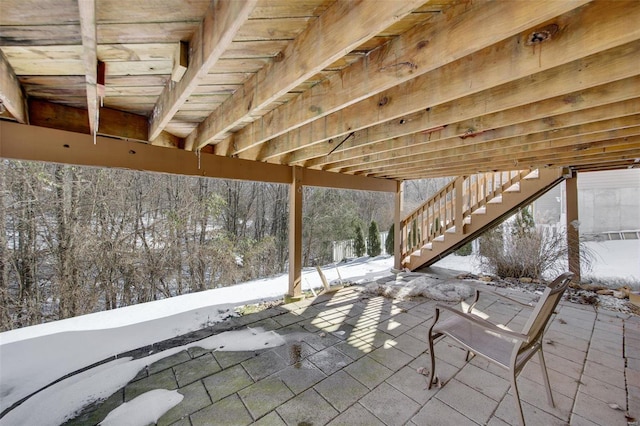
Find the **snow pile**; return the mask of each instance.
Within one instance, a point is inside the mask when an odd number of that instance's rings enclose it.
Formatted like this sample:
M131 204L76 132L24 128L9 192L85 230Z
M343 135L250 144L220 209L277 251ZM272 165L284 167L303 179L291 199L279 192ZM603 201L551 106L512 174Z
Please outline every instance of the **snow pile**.
M200 347L207 350L226 351L250 351L276 347L285 344L285 339L274 331L266 331L261 328L247 328L218 334L194 343L176 347L135 360L130 357L121 358L98 366L63 380L35 394L10 412L0 420L0 425L51 426L59 425L72 418L86 406L96 401L105 399L128 383L144 368L162 359L193 347ZM3 410L5 407L5 396L12 401L17 400L15 395L26 395L38 389L33 389L33 372L21 371L3 371L3 380L10 380L9 393L3 396ZM24 384L20 379L25 379ZM148 422L141 425L152 423Z
M181 402L184 397L176 390L172 391L163 389L157 389L145 393L118 407L109 413L99 426L107 426L138 425L142 426L156 423L161 416L169 410Z
M407 282L401 281L392 281L384 283L380 282L375 282L368 284L364 287L365 292L395 299L403 299L420 296L438 301L453 302L459 302L473 295L474 291L469 284L458 281L443 281L439 279L431 278L427 276L422 276Z

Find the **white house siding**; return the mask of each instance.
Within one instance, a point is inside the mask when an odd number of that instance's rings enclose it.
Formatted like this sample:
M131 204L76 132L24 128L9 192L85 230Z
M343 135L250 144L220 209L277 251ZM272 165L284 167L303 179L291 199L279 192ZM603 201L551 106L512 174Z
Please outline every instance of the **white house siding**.
M640 169L626 169L621 170L582 173L578 173L578 186L580 229L581 234L596 234L640 229ZM564 223L564 183L561 183L543 196L534 205L535 218L539 222L544 222L552 224L556 222ZM562 199L562 204L557 199Z

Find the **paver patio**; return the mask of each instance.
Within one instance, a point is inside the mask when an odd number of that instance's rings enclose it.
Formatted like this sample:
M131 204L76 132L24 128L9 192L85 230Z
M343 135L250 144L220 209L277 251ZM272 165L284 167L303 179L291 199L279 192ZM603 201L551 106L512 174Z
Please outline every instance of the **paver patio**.
M231 328L258 327L273 330L285 338L286 344L277 348L246 352L214 352L192 348L152 364L123 389L67 424L97 424L111 409L151 389L178 389L185 399L159 419L157 425L324 425L495 425L518 424L507 376L500 369L477 357L465 364L465 352L450 340L438 340L435 347L437 374L446 385L427 390L426 377L418 372L421 367L430 368L425 335L432 320L435 301L423 298L401 301L364 293L357 287L347 287L337 292L301 302L280 306L219 324L191 337L196 339ZM536 356L519 376L518 381L525 418L530 425L633 425L640 416L640 317L597 309L591 306L562 302L545 338L544 348L556 409L548 405ZM516 329L521 328L529 313L484 292L477 308L491 319ZM530 301L534 295L498 289L522 300Z

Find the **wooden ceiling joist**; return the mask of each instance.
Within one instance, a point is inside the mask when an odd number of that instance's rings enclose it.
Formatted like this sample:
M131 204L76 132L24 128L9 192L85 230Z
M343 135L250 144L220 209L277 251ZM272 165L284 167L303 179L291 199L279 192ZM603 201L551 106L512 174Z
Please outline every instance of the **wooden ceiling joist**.
M599 122L635 114L640 110L640 97L631 100L606 104L592 108L558 115L544 115L538 118L532 110L531 105L494 114L486 119L487 124L495 124L497 120L490 120L496 116L502 119L516 117L534 118L534 120L512 124L512 121L499 126L484 127L477 124L485 122L484 117L477 118L476 127L469 127L467 122L455 123L439 131L431 133L413 134L388 141L387 147L377 146L369 153L365 153L361 156L351 155L347 161L328 164L322 170L338 171L350 173L356 173L378 164L383 164L406 157L462 147L475 146L481 147L483 142L492 142L524 135L529 135L546 132L553 132L552 136L556 136L556 132L569 127ZM450 128L452 132L445 132ZM531 111L531 115L526 114Z
M502 1L430 0L390 1L381 8L379 0L342 1L324 0L151 0L139 3L128 0L40 0L36 3L19 0L2 0L3 11L0 15L0 120L102 136L98 143L124 147L114 139L148 143L135 152L157 160L170 172L184 170L164 163L171 156L189 163L196 157L188 150L199 149L211 164L258 169L256 174L233 171L246 178L270 179L265 163L289 167L287 181L294 167L302 181L338 187L362 187L369 176L382 177L384 182L472 173L479 170L520 167L553 165L586 170L634 166L634 149L640 150L636 128L640 127L640 2L633 0ZM187 68L180 82L171 81L176 48L190 43ZM99 108L97 60L106 62L104 106ZM58 147L54 158L81 158L80 154ZM128 167L133 159L123 153L112 158ZM152 145L183 148L162 155ZM251 161L229 163L209 154ZM39 141L45 153L49 148L47 132Z
M463 13L450 17L445 13L431 21L433 25L425 31L418 27L394 39L387 44L328 80L312 88L297 98L237 132L234 138L235 150L231 153L246 158L269 158L265 155L258 156L256 146L299 126L305 124L402 83L494 43L584 4L586 1L569 2L500 2L492 4L475 4ZM489 21L493 30L478 32L478 28L485 26ZM443 32L448 32L448 37L438 37ZM277 145L280 141L273 140L272 144Z
M150 118L149 132L149 140L155 139L183 104L207 76L212 65L218 61L223 53L232 42L235 35L255 7L257 0L247 0L245 1L213 1L193 38L191 42L188 68L180 81L174 84L168 83L156 103Z
M558 32L535 51L533 46L526 46L526 39L532 31L527 31L460 60L446 65L361 101L300 127L294 131L265 143L256 159L263 161L270 160L303 147L333 139L335 141L349 134L386 121L399 118L417 111L467 96L587 57L640 39L640 27L632 23L640 21L640 2L635 2L633 6L619 7L617 3L604 2L586 6L566 15L557 18ZM612 36L602 38L596 29ZM574 49L579 44L582 49Z
M245 83L242 89L237 91L198 126L197 130L187 140L187 144L199 149L213 141L219 141L225 138L230 130L248 117L256 118L260 111L323 69L355 48L364 41L374 36L422 4L425 0L415 0L387 3L382 9L378 0L366 0L357 3L337 2L332 5L285 49L277 61L262 69ZM355 21L360 21L357 26L351 25Z
M329 155L323 154L305 162L305 167L331 169L358 164L362 157L407 148L414 143L415 137L409 137L414 134L428 136L428 140L432 142L456 136L477 135L484 131L512 125L528 121L586 110L584 117L592 116L587 110L594 108L640 97L640 75L570 93L549 93L545 91L523 89L530 103L487 114L470 109L470 113L477 112L473 117L467 119L459 113L453 113L461 106L472 106L483 94L486 99L497 99L497 93L495 89L475 95L468 99L440 105L427 112L423 111L401 119L390 121L378 126L373 126L351 138L342 148ZM515 82L499 89L505 93L526 82ZM300 150L290 155L290 162L295 163L302 160L298 154ZM452 123L446 120L455 119L455 114L463 120ZM437 127L436 123L448 123ZM507 106L500 103L499 108ZM548 122L550 128L555 124ZM550 95L556 95L551 98L545 98Z
M608 145L584 149L578 156L574 151L561 154L555 153L547 154L543 152L536 156L521 156L500 162L488 161L476 164L472 168L467 165L446 166L428 167L420 165L405 169L399 174L403 180L421 179L439 177L443 177L446 172L456 176L496 171L508 171L516 169L558 167L569 163L576 167L596 167L600 162L605 163L622 161L626 164L640 158L640 136L613 141L608 141ZM389 178L386 173L382 172L372 176L379 178Z
M97 132L99 117L99 106L98 83L97 79L98 71L96 28L96 5L95 0L81 0L78 3L82 41L82 61L84 68L84 72L86 83L86 94L89 128L91 134Z
M455 170L472 160L474 165L480 169L489 170L516 170L520 168L544 166L551 163L560 164L566 160L573 162L583 161L584 157L598 152L607 153L640 149L637 143L640 139L640 127L636 126L632 128L599 133L591 135L568 138L554 143L542 142L538 144L530 144L528 151L523 147L510 147L494 150L493 155L484 156L476 154L467 154L463 156L451 156L441 161L437 161L432 158L426 160L418 159L403 165L402 169L404 174L408 175L423 170L439 170L445 163L447 168ZM389 169L385 167L380 167L368 170L363 176L378 177L386 174Z
M520 153L526 155L536 151L561 152L567 150L580 149L581 146L606 140L639 135L640 128L637 124L640 116L636 115L604 121L600 123L591 123L580 126L575 126L552 132L552 137L544 133L526 135L483 143L473 143L463 147L448 149L446 148L404 157L394 160L393 165L409 168L414 164L419 164L426 167L437 167L439 163L446 162L450 167L459 162L469 162L480 163L484 161L498 162L515 158ZM389 163L375 162L367 166L359 167L356 172L366 175L375 174L389 169Z
M470 8L463 13L452 18L444 14L433 21L434 25L426 31L416 28L395 39L356 63L322 84L314 87L292 101L242 129L234 137L235 150L231 153L246 158L268 159L270 154L260 154L256 146L269 140L268 144L277 145L283 142L279 136L303 124L311 126L310 122L416 77L492 44L586 3L582 1L570 2L497 2ZM486 31L487 20L493 21L492 31ZM447 32L447 38L438 35ZM251 152L243 152L252 148Z
M27 116L23 92L17 77L12 67L7 60L4 54L0 50L0 102L2 103L2 107L14 117L19 123L27 123Z

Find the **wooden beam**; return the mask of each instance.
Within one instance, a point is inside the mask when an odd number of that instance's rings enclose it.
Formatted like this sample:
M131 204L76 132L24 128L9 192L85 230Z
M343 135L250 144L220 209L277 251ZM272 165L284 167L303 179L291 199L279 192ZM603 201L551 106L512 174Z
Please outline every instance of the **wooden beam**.
M96 0L78 0L81 33L83 50L82 55L86 85L86 91L88 118L90 133L94 134L97 130L99 118L99 103L97 81L97 73L98 62L97 58L96 25Z
M577 165L596 165L602 162L609 162L613 160L622 160L640 157L640 135L634 135L615 139L604 139L586 143L575 147L575 149L564 147L528 152L524 152L505 158L496 159L488 158L481 161L465 161L439 164L432 167L419 163L396 169L372 173L371 176L398 179L419 179L429 177L445 177L489 171L511 170L525 168L550 167L567 167Z
M93 138L89 135L41 127L29 126L7 122L0 122L0 157L14 159L103 167L122 168L134 170L169 173L174 174L289 184L291 180L291 167L264 163L260 163L208 154L201 154L200 159L192 152L166 148L138 142L121 140L98 136L97 143L93 145Z
M393 149L378 150L373 154L355 158L338 164L334 164L324 169L352 173L389 163L401 164L404 159L408 161L418 158L428 158L442 154L446 156L455 155L461 150L471 148L475 151L484 150L490 151L493 146L507 147L517 138L521 141L527 140L529 144L534 141L559 139L570 134L585 134L590 128L592 132L613 128L616 124L628 125L634 123L640 124L638 116L630 117L623 121L608 121L616 118L632 116L640 111L640 97L623 102L610 104L582 111L553 116L499 128L495 128L480 132L472 137L465 137L464 134L442 139L437 136L430 140L430 134L418 134L393 140ZM525 113L521 117L528 117ZM461 130L465 127L456 127Z
M287 184L291 183L292 167L232 158L212 154L200 153L200 159L191 151L169 149L159 146L98 136L97 144L93 145L93 139L90 135L42 127L23 125L0 120L0 157L15 159L102 167L123 168L136 170L207 177ZM361 176L343 175L320 171L311 171L307 177L309 185L348 189L391 192L395 191L395 182Z
M640 135L640 115L614 120L608 120L602 123L593 123L553 132L553 137L547 137L543 134L526 136L506 139L502 141L494 141L464 148L457 148L450 150L444 149L435 153L418 155L383 164L377 164L360 172L367 175L383 173L390 170L418 167L436 168L444 164L448 167L453 167L466 164L471 165L507 162L512 164L514 169L522 167L519 163L527 165L526 161L534 152L540 155L573 152L579 157L581 150L595 146L609 140ZM630 123L618 128L607 127L610 123L625 122Z
M286 135L274 138L264 144L256 159L269 160L305 146L344 136L371 126L476 93L569 63L580 60L586 57L636 41L640 38L640 26L631 24L640 20L640 2L592 3L591 4L554 20L560 30L540 47L540 53L533 53L533 46L526 45L526 40L531 31L527 31L460 60L446 65L408 81L300 127ZM523 97L519 104L528 103Z
M223 140L229 131L249 118L254 119L263 115L262 111L285 94L310 78L367 40L373 37L424 3L424 0L408 0L400 2L388 2L381 9L379 0L365 0L360 2L342 1L334 3L317 19L312 21L303 32L285 48L280 58L258 72L243 85L243 89L237 91L198 126L197 130L188 138L187 145L193 144L193 149L199 149L212 142Z
M28 104L31 125L87 134L91 134L88 122L88 111L84 109L71 107L36 99L29 99ZM98 134L143 142L147 142L148 130L148 122L145 116L130 113L109 108L101 108ZM163 131L153 143L167 147L177 147L182 144L182 139Z
M218 60L224 51L228 48L239 29L246 21L258 0L229 1L221 0L213 0L191 42L191 51L189 57L189 63L186 73L178 83L168 82L154 107L150 118L149 135L150 140L155 139L169 122L182 105L206 76L209 70Z
M303 189L302 183L303 179L302 168L295 167L291 169L292 175L289 193L289 281L288 292L285 297L290 300L300 299L302 296L302 227Z
M368 191L391 192L395 192L396 188L395 181L391 180L376 179L368 178L364 176L356 176L309 169L304 169L304 186L312 186L341 189L348 189Z
M627 93L635 97L640 90L638 72L633 58L640 54L640 43L635 42L541 73L532 78L528 78L482 92L451 102L431 108L428 115L422 117L425 121L418 125L419 128L438 129L445 130L457 118L464 120L472 120L486 112L501 111L519 107L525 98L532 102L531 107L535 111L539 105L542 112L554 111L554 104L561 111L571 110L596 103L592 100L593 96L602 96L604 100L627 99ZM420 135L420 140L412 139L418 142L432 138L434 145L445 143L439 138L440 130ZM377 144L373 147L377 151L390 150L409 141L407 139L387 141L388 146L385 150ZM545 103L538 103L551 95L555 97L545 109ZM316 163L308 162L305 166L314 167ZM525 120L529 116L523 114L520 120ZM331 170L340 170L332 166L327 168ZM575 78L576 73L580 73L580 79ZM473 142L472 137L464 144ZM332 157L337 157L341 154L337 152ZM367 153L370 147L364 147ZM525 114L528 109L521 109Z
M0 102L9 113L20 123L25 123L28 121L27 114L25 107L25 100L20 83L13 69L1 49L0 51Z
M611 116L607 109L609 105L640 97L640 76L629 78L575 92L558 94L537 90L537 85L528 90L529 79L516 81L498 89L502 93L515 93L522 90L530 103L487 114L474 107L480 99L495 99L500 95L493 89L473 95L471 99L458 100L432 108L428 111L421 111L415 114L368 128L356 134L340 149L326 156L326 147L318 145L296 151L287 157L287 163L294 164L301 162L307 167L334 170L359 164L362 158L393 151L397 152L415 142L415 138L404 138L405 136L420 133L427 136L430 143L457 136L480 134L485 131L522 123L524 120L533 124L532 120L542 120L542 126L552 127L570 120L575 124L580 120L598 119L595 115L604 110L607 115ZM462 113L453 113L461 105L471 106ZM496 105L498 109L509 105L502 102ZM549 77L554 80L562 70ZM462 120L451 122L456 116ZM638 102L638 98L628 102ZM323 152L319 153L317 148L321 148ZM387 141L395 139L392 144Z
M185 41L179 41L175 49L173 60L173 66L171 76L171 80L174 82L179 82L184 75L188 67L189 51L189 43Z
M300 125L317 119L344 107L449 63L582 5L586 1L564 2L545 1L541 2L505 2L464 4L458 7L469 8L462 14L456 7L451 15L446 12L430 21L430 26L414 28L325 81L245 127L236 134L234 155L241 154L247 158L256 158L256 151L245 155L244 151L255 147ZM485 31L489 24L492 31Z
M397 182L397 189L395 194L394 217L394 268L399 270L402 269L402 257L401 255L402 251L401 247L402 235L401 221L404 204L404 182Z
M578 207L579 203L578 186L577 182L578 178L576 173L570 178L565 180L566 194L566 224L568 256L568 265L569 271L574 273L574 282L580 283L581 279L580 256L579 223L579 212Z

